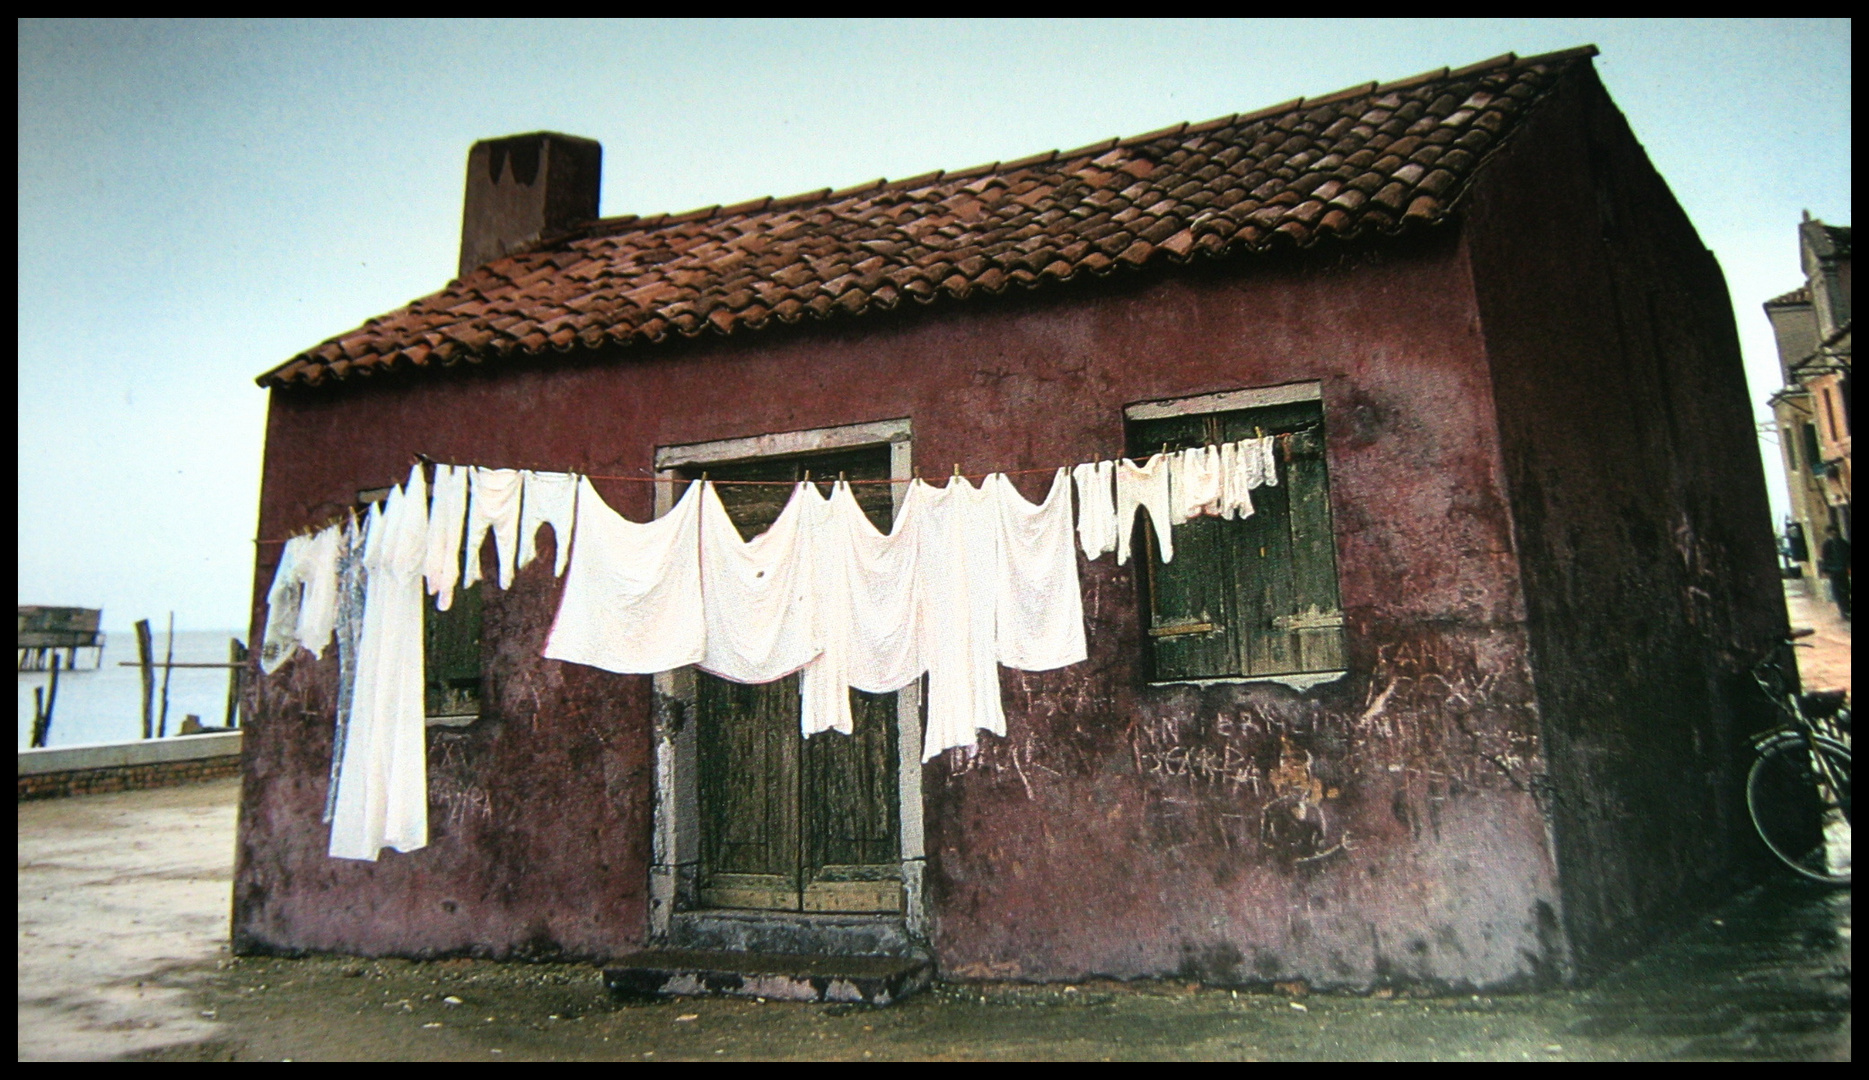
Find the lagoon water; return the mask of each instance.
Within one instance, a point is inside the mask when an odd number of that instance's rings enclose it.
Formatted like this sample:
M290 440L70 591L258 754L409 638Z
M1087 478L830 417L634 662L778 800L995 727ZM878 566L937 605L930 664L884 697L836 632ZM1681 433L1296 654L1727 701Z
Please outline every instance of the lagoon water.
M124 629L108 632L101 668L89 669L90 653L80 650L78 671L61 671L48 745L53 747L87 743L133 741L141 737L142 679L138 667L119 667L119 661L137 661L138 655L134 630ZM186 714L198 714L203 725L218 726L225 723L229 674L226 669L174 669L169 680L168 734L177 734ZM233 631L176 631L174 660L178 662L227 662L230 639L247 635ZM28 747L34 711L34 687L47 687L49 672L23 672L18 675L18 746ZM154 637L154 655L159 664L164 658L168 638L159 628ZM153 702L158 718L161 707L162 671L158 667Z

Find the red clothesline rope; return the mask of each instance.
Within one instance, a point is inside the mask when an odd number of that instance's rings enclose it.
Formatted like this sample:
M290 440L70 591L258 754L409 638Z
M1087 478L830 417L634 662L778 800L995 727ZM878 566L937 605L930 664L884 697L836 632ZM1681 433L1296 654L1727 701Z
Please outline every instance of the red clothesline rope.
M747 480L714 480L706 476L706 469L697 477L649 477L629 475L580 474L591 480L679 484L704 479L717 486L779 486L790 487L807 482L816 484L840 482L851 485L906 484L922 478L918 475L907 478L846 480L840 475L836 482L823 477L798 480L767 481ZM999 474L1011 476L1054 473L1065 466L994 471ZM983 480L994 473L962 474L957 467L954 473L942 479ZM341 514L337 519L307 528L294 536L312 535L333 524L341 523L343 518ZM253 542L262 545L288 543L289 538L257 539ZM419 454L414 456L415 461L425 465L452 464L439 462ZM1290 433L1280 433L1274 437L1284 438Z

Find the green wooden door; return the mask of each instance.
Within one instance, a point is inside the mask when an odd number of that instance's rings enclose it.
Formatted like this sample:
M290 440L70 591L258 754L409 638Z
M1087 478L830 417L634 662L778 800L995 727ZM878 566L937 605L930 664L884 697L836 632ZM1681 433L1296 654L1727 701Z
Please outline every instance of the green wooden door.
M707 906L832 912L899 911L902 905L898 833L896 696L852 693L854 734L826 732L805 740L800 736L798 676L750 687L697 672L696 708L699 727L699 785L703 839L702 902ZM707 467L710 479L780 481L850 479L888 479L889 451L883 448ZM720 486L722 502L743 536L749 539L770 527L791 495L790 486ZM893 514L889 485L867 484L853 488L860 504L878 528L888 528Z

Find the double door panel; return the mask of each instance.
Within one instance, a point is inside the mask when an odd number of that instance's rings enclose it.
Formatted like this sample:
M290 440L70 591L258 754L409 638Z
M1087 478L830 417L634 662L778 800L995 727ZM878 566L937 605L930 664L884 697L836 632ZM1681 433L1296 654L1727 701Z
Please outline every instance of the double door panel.
M696 707L699 730L699 786L703 832L702 901L706 906L779 910L866 912L901 910L897 776L896 695L851 692L854 733L825 732L804 740L799 730L799 681L796 675L769 684L742 685L697 672ZM889 478L889 453L886 448L708 467L710 479L767 481L770 485L722 485L721 500L745 539L769 528L791 494L790 482ZM878 528L888 528L891 515L890 487L884 483L855 486L859 502Z

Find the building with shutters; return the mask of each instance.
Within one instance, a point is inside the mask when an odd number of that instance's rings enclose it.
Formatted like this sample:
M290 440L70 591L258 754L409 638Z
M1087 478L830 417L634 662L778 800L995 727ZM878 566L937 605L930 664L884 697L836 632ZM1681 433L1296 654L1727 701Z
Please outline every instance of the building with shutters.
M1823 540L1833 527L1845 541L1851 538L1850 376L1852 324L1850 308L1851 268L1851 229L1808 218L1798 228L1800 260L1806 283L1763 304L1778 346L1783 386L1770 397L1792 511L1785 528L1788 553L1815 596L1826 596L1819 568Z
M332 747L336 658L301 657L255 684L233 911L238 950L611 959L649 946L927 956L946 977L1038 980L1176 975L1235 985L1522 987L1562 980L1615 959L1735 888L1749 835L1740 789L1747 735L1771 721L1745 689L1744 659L1785 629L1771 530L1732 315L1720 270L1594 74L1589 48L1447 70L1020 161L655 217L598 216L599 146L550 132L479 143L469 157L460 275L445 288L296 355L259 378L270 396L259 535L278 538L340 513L405 474L417 453L442 461L644 478L894 478L1035 469L1266 433L1285 433L1284 478L1247 521L1198 520L1176 530L1177 558L1082 564L1090 660L1055 672L1001 671L1009 734L921 763L917 693L861 697L857 733L799 739L789 683L741 687L685 671L631 677L540 659L562 588L549 555L430 623L429 847L368 865L327 859L321 815ZM672 484L597 480L605 501L637 521L668 506ZM729 488L733 518L751 536L778 508L753 488ZM262 545L255 569L256 625L279 548ZM873 485L864 508L883 525L902 486Z

